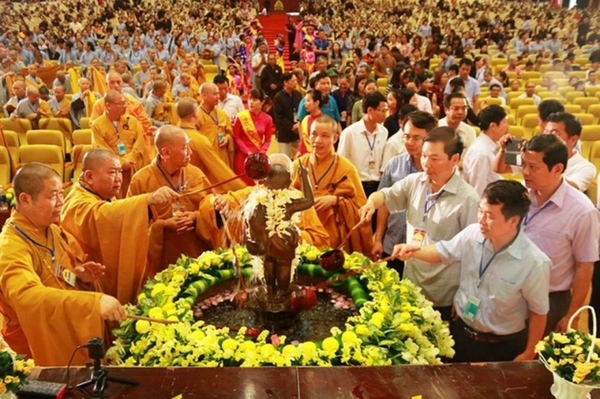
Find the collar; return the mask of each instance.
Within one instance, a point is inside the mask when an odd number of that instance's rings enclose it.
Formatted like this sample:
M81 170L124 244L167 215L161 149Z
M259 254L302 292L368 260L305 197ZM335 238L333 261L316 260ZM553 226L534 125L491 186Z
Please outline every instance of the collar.
M454 194L458 192L460 184L463 180L459 172L457 167L455 167L452 177L449 180L438 192L442 190ZM421 172L420 180L430 187L427 176L425 172Z
M545 205L546 203L551 202L555 204L558 207L562 209L569 187L569 186L565 179L561 177L561 183L557 189L549 199L543 204L538 204L534 201L536 201L535 190L529 188L529 194L532 201L539 208Z
M511 256L516 259L522 259L523 255L528 249L526 245L525 234L521 227L517 235L511 244L507 249L502 251L507 253ZM485 239L482 234L478 231L476 242L482 245L484 244ZM490 243L488 239L485 245L490 251L494 252L491 242Z
M47 238L45 233L32 224L29 219L15 208L11 211L10 220L13 224L17 226L21 229L30 237L36 241L40 243L46 243ZM48 228L49 232L51 229L51 225Z

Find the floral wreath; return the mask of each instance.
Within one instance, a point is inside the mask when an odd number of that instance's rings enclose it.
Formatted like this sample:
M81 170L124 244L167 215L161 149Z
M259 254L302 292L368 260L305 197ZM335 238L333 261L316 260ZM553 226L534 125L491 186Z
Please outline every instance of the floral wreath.
M304 366L359 365L364 366L410 364L441 364L440 356L450 357L454 356L453 343L447 324L442 322L439 312L433 310L432 305L412 282L399 279L397 272L380 263L366 269L360 275L347 278L340 283L352 297L359 315L348 317L344 330L333 326L330 336L319 342L306 341L298 344L287 343L285 336L269 336L269 331L264 331L255 338L247 338L248 328L242 327L234 335L228 327L221 328L194 320L192 308L199 296L210 287L236 277L233 249L205 252L196 259L183 256L175 263L149 280L138 296L138 306L127 305L127 312L132 315L169 320L176 323L165 324L141 320L125 320L113 333L117 339L107 353L107 358L117 365L134 366L210 366ZM339 274L326 272L318 263L322 251L312 246L303 244L296 251L302 257L296 272L318 279L334 278ZM235 253L245 277L252 275L253 258L243 246L235 247ZM370 265L370 260L357 252L347 256L343 269L354 270Z

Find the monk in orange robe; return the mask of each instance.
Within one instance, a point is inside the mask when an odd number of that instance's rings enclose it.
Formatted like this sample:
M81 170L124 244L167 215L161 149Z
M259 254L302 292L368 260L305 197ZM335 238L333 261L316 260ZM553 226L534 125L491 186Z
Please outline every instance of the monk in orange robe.
M179 120L178 126L183 129L190 139L191 159L190 163L202 170L212 184L216 184L231 179L236 176L233 171L223 160L207 138L196 129L199 114L197 102L193 99L189 98L183 98L177 104L177 112ZM225 184L216 187L216 192L221 193L238 190L247 186L242 179L234 179Z
M310 138L312 149L311 153L305 154L295 161L295 171L292 186L296 188L300 187L301 182L298 172L299 165L303 165L309 172L310 179L315 199L314 207L321 222L329 234L332 247L337 248L352 227L359 223L360 219L358 212L359 208L366 203L367 198L362 187L357 169L349 160L335 153L334 144L338 138L336 121L325 115L316 119L312 125ZM372 246L372 235L370 225L365 224L352 234L344 249L348 254L356 251L370 255Z
M67 196L61 214L61 226L73 235L92 259L106 266L106 274L101 280L103 292L113 295L122 303L135 303L137 293L148 276L146 269L149 244L149 234L150 220L149 213L154 205L169 204L180 196L169 187L162 187L154 192L120 200L113 199L120 192L122 181L120 160L113 152L103 149L92 149L86 153L83 159L83 170L81 179Z
M143 133L146 134L153 135L155 130L151 129L151 122L142 105L136 98L129 94L125 93L126 107L126 114L136 118L141 125ZM114 71L109 71L106 77L109 90L115 90L122 93L123 80L120 74ZM96 119L104 114L106 109L104 100L102 99L94 102L91 114L90 115L90 122L92 122Z
M197 225L202 227L196 231L205 241L210 242L214 248L227 246L227 238L223 223L226 223L234 241L239 242L243 234L244 227L241 221L242 206L254 189L259 189L263 186L259 185L221 195L209 195L200 203L200 219ZM301 232L301 238L303 242L318 247L330 246L329 236L319 219L316 210L312 207L300 213L300 220L298 227ZM292 165L291 160L283 154L271 154L272 164L281 164L291 171ZM221 213L226 216L229 220L222 220Z
M129 187L128 197L155 191L161 187L166 186L179 193L183 193L209 186L210 183L202 171L196 167L189 164L191 151L189 146L190 140L182 129L172 125L166 125L158 129L155 139L155 144L158 155L151 164L143 168L135 174ZM182 254L196 258L206 249L212 249L200 240L194 231L200 202L204 197L206 193L198 193L182 197L174 204L153 205L152 210L156 217L150 227L150 242L149 253L154 269L148 274L152 275L164 269L169 265L175 263Z
M224 162L231 168L233 168L235 147L233 137L233 129L229 118L223 110L217 107L219 99L218 88L214 83L206 82L200 88L200 94L202 101L199 108L198 119L196 126L197 130L206 137Z
M14 351L33 358L38 366L65 366L77 346L87 343L92 337L102 337L104 332L104 320L120 321L125 319L125 311L116 298L92 290L93 283L104 271L104 266L94 262L84 262L85 254L73 238L57 225L63 201L62 194L62 181L56 172L48 166L40 163L29 163L18 170L13 182L17 204L0 235L0 311L4 317L2 335ZM89 360L85 351L78 351L74 353L73 364L83 365Z
M126 194L129 184L134 173L150 163L151 158L147 152L141 126L137 120L125 114L125 100L124 95L115 90L110 90L105 97L105 101L107 105L105 114L93 121L92 128L92 144L93 148L103 148L111 151L119 156L124 173L124 178L123 191L119 198L123 198Z

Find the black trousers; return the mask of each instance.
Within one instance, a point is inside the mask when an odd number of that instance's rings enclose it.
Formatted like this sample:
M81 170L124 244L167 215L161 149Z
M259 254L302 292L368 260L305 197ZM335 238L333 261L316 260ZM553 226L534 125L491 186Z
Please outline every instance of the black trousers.
M377 191L380 182L378 181L370 181L366 182L364 181L362 182L361 182L367 198L373 193ZM372 217L371 222L372 231L374 234L376 230L377 212L375 212Z
M452 321L450 325L450 330L455 342L454 348L456 353L454 357L447 360L452 363L463 362L482 362L505 361L511 361L525 350L527 339L527 329L524 329L518 333L514 334L502 341L493 343L487 342L481 342L474 339L467 331L468 326L459 317L456 321Z
M590 301L590 306L594 308L598 319L600 320L600 261L596 261L594 264L594 270L592 280L592 291ZM591 315L588 319L588 325L590 333L594 332L593 331L593 325L592 318ZM597 331L595 336L600 336L599 331Z

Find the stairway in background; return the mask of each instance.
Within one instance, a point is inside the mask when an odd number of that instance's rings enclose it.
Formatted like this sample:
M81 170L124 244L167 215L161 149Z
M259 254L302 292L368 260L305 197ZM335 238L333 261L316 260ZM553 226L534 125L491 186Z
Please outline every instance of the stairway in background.
M283 58L285 67L283 72L290 71L289 56L289 50L287 40L287 34L285 28L287 21L287 16L285 12L277 11L268 16L260 16L259 21L263 28L263 35L268 44L269 52L270 53L275 51L275 41L277 34L281 34L286 42L284 48L284 53Z

